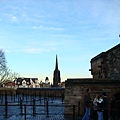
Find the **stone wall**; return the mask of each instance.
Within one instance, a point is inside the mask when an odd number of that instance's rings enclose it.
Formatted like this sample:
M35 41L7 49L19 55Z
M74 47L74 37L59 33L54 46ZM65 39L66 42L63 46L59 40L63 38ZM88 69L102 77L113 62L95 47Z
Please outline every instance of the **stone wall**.
M109 50L107 53L108 53L107 56L107 62L106 60L107 65L108 77L108 79L115 80L120 80L120 44L117 48L116 46L116 49Z
M109 81L111 80L99 81L97 80L93 81L93 79L67 79L65 85L66 83L65 92L65 114L73 114L73 105L77 106L76 107L75 112L76 110L76 114L78 114L82 115L84 110L83 101L84 95L87 88L90 88L91 90L91 97L93 100L96 94L101 94L102 92L106 92L109 98L109 102L111 102L111 98L112 99L114 94L119 93L120 93L120 81ZM79 112L79 107L77 107L79 104L80 101L80 110Z
M103 52L99 54L93 58L91 60L91 68L90 70L94 80L96 79L107 80L120 80L120 44L119 44L114 47L105 52Z
M96 79L106 79L107 77L106 63L106 54L107 53L103 52L101 53L95 57L91 59L91 67L90 72L91 70L91 75L93 75L93 79L95 80Z

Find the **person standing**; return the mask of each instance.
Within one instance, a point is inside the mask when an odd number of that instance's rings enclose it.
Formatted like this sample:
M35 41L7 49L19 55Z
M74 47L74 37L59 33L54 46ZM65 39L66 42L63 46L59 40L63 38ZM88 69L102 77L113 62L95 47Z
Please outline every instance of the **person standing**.
M114 95L111 102L111 111L110 109L111 120L117 120L117 109L116 111L117 107L117 103L116 105L117 101L116 103L117 99L116 95Z
M82 120L90 120L90 111L91 101L90 94L91 90L90 89L86 89L86 94L84 96L84 102L85 112L83 117Z
M104 105L103 118L104 120L108 120L108 98L105 91L104 93L103 91L102 95L104 103Z
M102 96L103 95L99 95L97 101L97 108L98 120L103 120L103 114L104 102Z
M97 101L98 95L96 95L93 101L93 120L98 120L97 109Z

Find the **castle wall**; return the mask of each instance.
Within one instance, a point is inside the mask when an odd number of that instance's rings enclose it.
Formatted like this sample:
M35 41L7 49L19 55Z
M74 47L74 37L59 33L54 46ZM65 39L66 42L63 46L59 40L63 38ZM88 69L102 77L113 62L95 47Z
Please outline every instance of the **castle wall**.
M111 80L99 81L97 80L93 81L93 79L67 79L65 85L66 83L65 92L65 114L73 114L73 105L75 105L76 107L75 112L76 110L76 114L78 114L82 115L84 110L83 101L84 95L86 91L87 88L90 88L91 90L91 99L93 100L96 94L101 94L102 92L106 92L109 98L109 102L111 102L112 99L114 94L119 93L120 93L120 81L109 81ZM80 113L78 109L78 106L80 101Z
M107 80L120 80L120 44L119 44L114 47L105 52L103 52L91 59L91 68L90 70L94 80L96 79Z
M108 79L115 80L120 80L120 47L116 47L118 48L108 51L107 58L107 62L106 60L107 65L108 77Z

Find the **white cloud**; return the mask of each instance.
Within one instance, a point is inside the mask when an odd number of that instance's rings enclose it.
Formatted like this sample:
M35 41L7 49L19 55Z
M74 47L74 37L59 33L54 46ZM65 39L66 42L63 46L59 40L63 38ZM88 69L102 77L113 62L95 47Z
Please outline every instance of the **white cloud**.
M7 19L8 22L18 22L18 20L17 16L16 16L12 14L5 13L4 15Z
M10 53L11 51L6 49L5 52L6 53Z
M48 27L41 25L39 26L32 26L32 29L39 29L48 30L61 31L66 30L64 28L54 27L49 27L48 25Z
M18 20L16 16L11 16L11 21L15 22L19 21Z
M41 53L43 50L36 48L30 48L28 49L24 49L24 52L31 53Z
M30 48L22 50L27 53L40 54L44 52L48 52L49 51L44 49L38 48Z

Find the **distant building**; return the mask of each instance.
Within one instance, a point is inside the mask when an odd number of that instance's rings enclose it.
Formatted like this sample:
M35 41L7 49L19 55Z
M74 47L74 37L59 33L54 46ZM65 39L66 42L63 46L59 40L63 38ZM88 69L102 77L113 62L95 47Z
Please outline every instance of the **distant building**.
M105 52L103 52L91 59L91 70L90 68L91 73L93 76L93 80L97 79L104 80L120 80L120 44L117 45Z
M15 88L15 82L8 82L4 84L4 87L9 88Z
M43 88L50 88L51 86L49 80L49 78L47 76L45 79L45 82L40 81L42 82L40 82L40 87Z
M17 78L15 81L15 87L18 88L39 88L40 86L38 80L38 78Z
M49 79L47 76L45 79L45 83L48 84L50 84Z
M56 62L55 69L53 75L53 87L58 87L58 83L62 82L61 81L60 72L58 69L58 65L57 54L56 57Z
M65 82L60 82L62 83L58 83L58 86L62 88L65 88Z
M42 83L42 88L51 88L51 85L49 83L45 84L47 83Z

